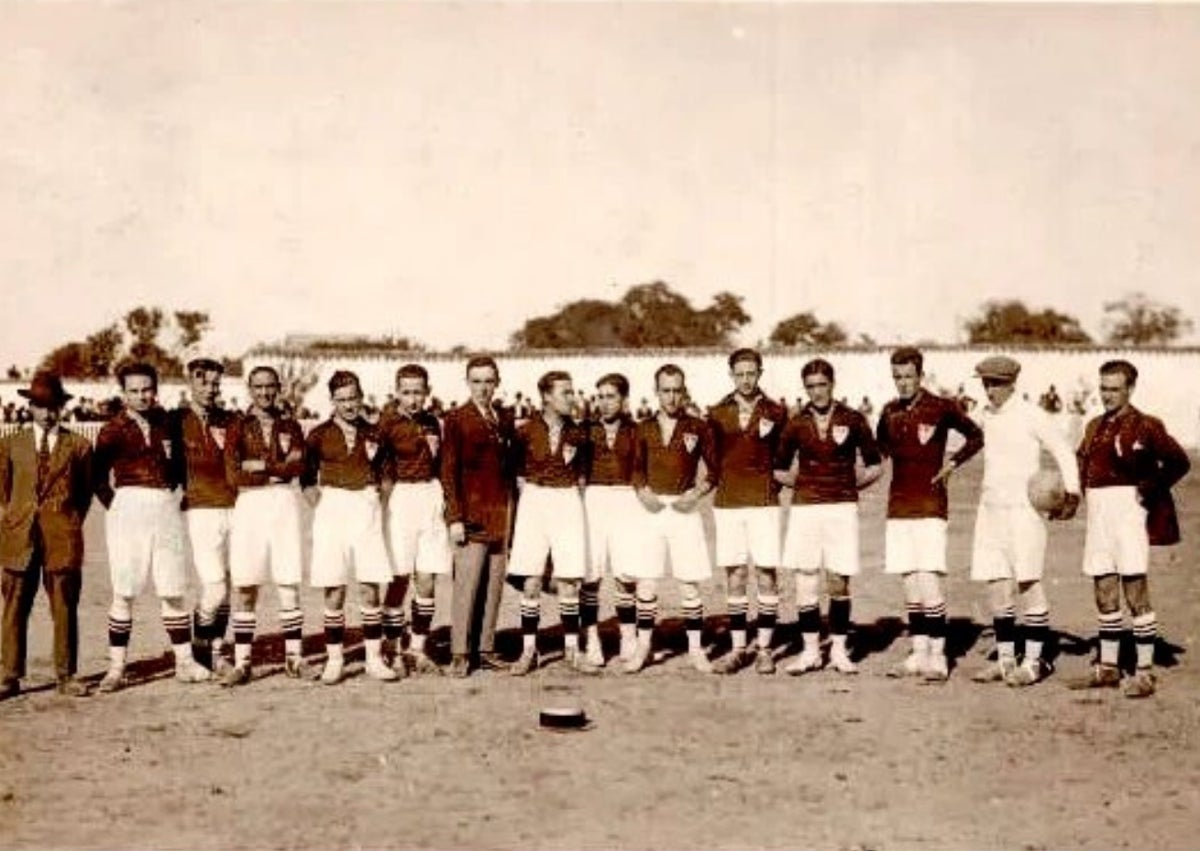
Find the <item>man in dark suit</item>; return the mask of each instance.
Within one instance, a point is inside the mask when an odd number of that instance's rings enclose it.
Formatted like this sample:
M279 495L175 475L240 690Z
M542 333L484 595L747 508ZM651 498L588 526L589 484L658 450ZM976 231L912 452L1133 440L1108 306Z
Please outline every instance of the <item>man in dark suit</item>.
M32 379L30 389L17 391L28 400L33 425L0 440L0 565L2 576L3 616L0 637L0 700L17 695L25 672L27 627L40 578L48 597L54 625L54 658L59 693L82 698L89 690L75 678L78 654L78 607L82 585L83 538L82 527L92 499L92 453L89 441L58 424L61 410L71 396L65 392L57 374L39 373Z
M503 408L498 416L491 404L499 381L499 368L491 357L473 357L467 364L466 374L471 400L450 412L445 419L440 475L445 495L447 520L452 543L455 547L451 640L452 658L450 676L465 677L470 673L472 656L477 656L479 667L495 669L503 667L494 650L494 635L505 575L505 553L511 521L512 478L507 457L513 434L512 415Z

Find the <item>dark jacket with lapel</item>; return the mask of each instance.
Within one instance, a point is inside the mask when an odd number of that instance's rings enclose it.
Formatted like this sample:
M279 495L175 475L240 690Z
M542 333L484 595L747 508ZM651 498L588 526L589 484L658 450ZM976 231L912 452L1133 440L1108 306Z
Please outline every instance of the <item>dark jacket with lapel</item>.
M507 539L511 521L510 502L513 490L513 475L509 456L514 432L512 414L502 409L495 425L488 422L473 402L468 401L447 414L443 427L442 454L440 474L446 501L446 518L448 523L463 522L470 540L498 543Z

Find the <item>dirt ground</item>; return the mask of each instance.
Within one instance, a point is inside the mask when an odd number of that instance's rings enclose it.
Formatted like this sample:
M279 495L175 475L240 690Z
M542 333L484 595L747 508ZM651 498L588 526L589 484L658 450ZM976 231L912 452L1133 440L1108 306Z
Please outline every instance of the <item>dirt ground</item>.
M254 683L237 690L174 683L154 598L139 600L131 653L139 683L119 694L71 700L53 692L48 616L41 597L31 630L31 692L0 706L0 847L9 848L769 848L1195 848L1200 794L1200 671L1191 658L1200 601L1200 476L1190 475L1179 492L1186 543L1157 555L1151 582L1162 631L1160 693L1148 701L1065 689L1063 681L1086 671L1095 630L1089 583L1079 572L1083 525L1079 519L1052 529L1048 579L1057 644L1054 676L1029 690L968 681L992 645L981 593L966 580L979 461L952 483L950 601L955 672L944 686L889 680L884 672L904 655L899 581L881 575L883 487L870 491L863 505L864 574L855 585L855 646L863 671L855 678L824 671L804 677L702 676L673 656L633 678L613 671L585 680L551 661L529 679L480 673L467 680L422 677L385 685L355 675L336 689L285 679L273 603L267 593ZM82 672L94 681L104 671L107 588L101 511L89 518L89 557L82 610ZM584 733L542 733L537 724L539 706L575 701L595 723ZM726 647L722 578L710 584L707 639ZM666 650L683 648L676 596L665 590ZM308 648L319 657L319 596L306 592ZM613 653L617 630L606 592L603 631ZM448 640L442 596L434 649L443 654ZM789 581L779 644L792 639ZM502 625L516 625L515 593L509 590ZM543 639L547 651L560 645L560 634L551 627ZM514 654L520 637L508 630L502 647Z

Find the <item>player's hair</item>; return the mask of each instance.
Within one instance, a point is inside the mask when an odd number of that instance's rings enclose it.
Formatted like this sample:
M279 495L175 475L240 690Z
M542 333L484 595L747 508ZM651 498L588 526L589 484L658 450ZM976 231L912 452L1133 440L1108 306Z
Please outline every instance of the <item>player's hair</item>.
M361 396L362 391L361 384L357 375L353 372L345 370L338 370L329 378L328 387L331 397L339 388L354 385Z
M890 363L894 366L910 364L916 367L918 375L923 374L923 355L917 347L908 346L904 346L894 350L890 357Z
M491 368L498 378L500 374L498 366L494 358L486 355L477 355L471 357L467 362L465 371L468 375L472 369L487 367Z
M597 381L595 385L597 389L604 385L609 385L615 388L622 398L627 398L629 393L630 387L628 379L623 374L617 373L610 373L603 376Z
M677 365L673 363L668 363L659 367L654 374L654 383L657 390L660 380L664 376L676 376L682 379L686 382L686 377L684 371Z
M831 383L835 381L835 373L834 368L828 361L818 358L809 361L802 367L801 374L802 381L810 375L823 375L828 378Z
M1127 387L1132 387L1136 385L1138 375L1138 371L1134 365L1128 361L1123 359L1108 361L1102 364L1099 370L1100 375L1116 374L1120 374L1125 376Z
M266 373L270 374L277 386L281 384L281 379L279 373L274 367L266 365L261 365L252 369L247 376L247 381L249 384L257 373Z
M537 386L540 394L544 395L552 391L555 383L562 381L572 381L571 377L568 372L560 370L553 370L544 374L538 381Z
M753 349L744 347L736 350L728 357L728 365L731 371L739 362L748 361L753 362L757 368L761 370L763 365L763 361L760 353Z
M153 389L157 390L159 382L159 378L158 373L154 366L148 363L139 361L122 364L118 369L116 374L120 385L124 390L127 377L133 376L143 376L149 378Z
M395 376L395 382L397 386L403 378L414 378L423 380L427 388L429 384L428 372L423 366L413 363L409 363L403 365L397 369Z

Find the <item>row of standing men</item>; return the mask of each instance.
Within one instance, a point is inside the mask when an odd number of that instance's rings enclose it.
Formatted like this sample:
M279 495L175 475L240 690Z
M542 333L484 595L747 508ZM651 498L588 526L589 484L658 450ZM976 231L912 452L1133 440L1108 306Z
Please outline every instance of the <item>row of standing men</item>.
M1138 666L1123 683L1132 698L1154 693L1153 650L1157 628L1146 581L1149 545L1179 540L1169 489L1188 471L1188 457L1157 420L1132 407L1137 371L1128 361L1107 362L1099 372L1105 413L1089 423L1076 455L1044 412L1013 394L1021 365L1007 356L988 357L976 367L989 402L975 423L954 401L924 390L922 353L901 347L889 359L897 394L872 429L862 414L834 400L835 368L819 358L801 368L808 404L793 417L759 389L764 361L754 349L737 349L728 359L733 390L702 418L687 413L685 373L668 363L654 374L659 412L641 423L628 416L628 380L615 372L596 382L597 415L591 423L571 420L575 389L569 373L551 370L539 382L542 411L520 424L491 405L501 376L493 358L475 357L465 365L470 399L440 421L426 410L430 382L422 366L408 363L396 372L396 406L375 423L363 418L363 389L354 373L338 370L328 382L334 414L309 432L279 410L280 376L265 365L249 372L250 410L236 415L219 407L221 363L201 358L188 363L191 403L170 413L157 406L157 374L148 364L127 364L118 375L126 408L99 433L95 447L57 422L68 397L56 375L38 374L24 391L34 415L31 428L0 441L0 563L4 568L0 698L18 694L25 667L25 631L40 575L55 622L55 664L61 693L84 696L88 690L76 677L84 518L95 495L104 507L113 599L108 618L109 667L98 690L123 687L134 600L152 578L181 682L249 683L259 587L276 584L287 675L335 684L343 679L346 588L357 583L368 677L384 680L444 671L426 653L437 575L453 575L450 675L463 677L479 666L525 675L539 666L537 641L542 591L553 576L564 633L565 663L581 673L596 674L606 663L598 634L599 582L611 576L621 636L619 665L632 674L651 664L659 581L669 573L679 583L690 665L701 672L776 671L773 637L779 606L777 567L794 570L800 653L783 668L796 676L827 666L850 675L851 579L860 572L857 493L876 481L890 458L884 571L902 576L911 652L891 673L939 682L950 676L945 650L947 478L982 449L984 468L970 576L986 584L996 635L997 658L973 679L1025 687L1042 680L1050 611L1042 584L1047 528L1028 498L1027 484L1046 449L1060 469L1066 494L1049 518L1070 520L1086 491L1088 523L1083 570L1094 578L1100 637L1098 660L1078 686L1117 687L1122 595L1132 616ZM713 661L702 644L703 606L699 584L712 576L699 504L712 491L717 565L725 572L732 651ZM313 506L310 584L323 589L326 660L318 675L303 657L300 595L304 558L301 495ZM520 586L521 655L509 665L495 651L496 620L505 576ZM829 658L820 644L822 584L828 597ZM194 612L185 603L190 563L202 588ZM755 642L748 637L750 574L757 592ZM786 523L781 523L780 492L793 490ZM234 641L231 664L222 649L231 619ZM946 455L952 431L962 436L960 448ZM1017 658L1019 604L1024 653Z

